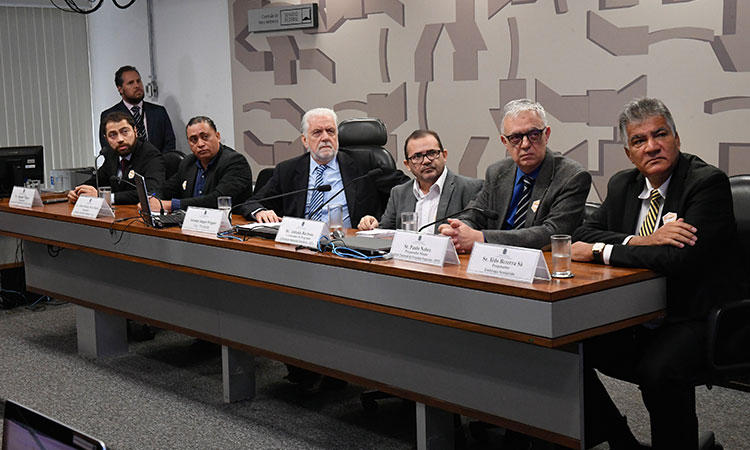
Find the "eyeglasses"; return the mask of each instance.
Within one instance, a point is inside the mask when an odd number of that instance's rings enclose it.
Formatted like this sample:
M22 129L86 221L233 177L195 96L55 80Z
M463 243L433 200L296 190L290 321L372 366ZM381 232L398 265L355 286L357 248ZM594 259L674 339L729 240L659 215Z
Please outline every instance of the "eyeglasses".
M536 143L540 141L543 134L546 131L547 127L541 129L532 129L525 133L516 133L509 135L503 135L512 145L516 146L522 143L524 137L527 137L531 143Z
M418 164L422 163L425 157L430 161L432 161L438 157L441 153L441 150L432 149L425 152L420 153L416 153L407 158L412 164Z

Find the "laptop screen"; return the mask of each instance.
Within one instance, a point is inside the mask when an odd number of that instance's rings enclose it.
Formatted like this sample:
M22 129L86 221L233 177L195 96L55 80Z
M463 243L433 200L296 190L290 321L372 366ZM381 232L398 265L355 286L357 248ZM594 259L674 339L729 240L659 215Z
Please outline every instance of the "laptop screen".
M140 213L143 220L150 226L154 226L153 220L148 197L145 179L142 175L134 172L133 181L135 185L141 208Z
M5 411L3 423L3 429L2 450L106 450L106 446L99 440L78 431L57 421L12 401L8 399L5 403Z

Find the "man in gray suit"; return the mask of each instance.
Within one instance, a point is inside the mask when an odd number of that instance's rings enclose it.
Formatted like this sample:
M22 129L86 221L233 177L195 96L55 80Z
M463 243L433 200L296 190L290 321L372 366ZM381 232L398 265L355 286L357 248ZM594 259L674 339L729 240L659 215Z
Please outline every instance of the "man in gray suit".
M437 133L432 130L416 130L406 139L404 149L405 159L403 163L415 177L414 183L405 183L392 188L386 209L379 223L375 217L368 215L361 219L358 226L359 230L370 230L376 228L392 229L401 227L401 212L417 212L417 227L420 228L442 218L459 213L474 198L481 188L482 180L462 176L456 174L445 168L447 154ZM434 225L424 229L434 233Z
M550 242L550 236L554 234L572 234L583 218L585 203L591 185L591 176L580 164L557 153L552 152L546 147L551 131L548 125L544 108L538 103L528 99L518 99L505 104L501 128L501 139L511 157L489 165L482 190L468 206L484 210L490 209L498 213L499 219L490 219L476 211L471 211L438 227L441 233L451 237L458 252L470 252L475 242L484 242L534 248L542 248Z

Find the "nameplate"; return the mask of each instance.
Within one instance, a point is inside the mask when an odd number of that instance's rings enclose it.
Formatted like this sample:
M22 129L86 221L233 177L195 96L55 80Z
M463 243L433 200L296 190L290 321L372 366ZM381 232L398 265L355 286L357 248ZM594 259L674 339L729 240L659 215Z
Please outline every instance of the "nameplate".
M34 188L27 188L19 186L14 186L12 192L9 202L9 207L22 208L30 208L34 206L43 206L43 204L38 190Z
M115 217L114 213L108 204L101 197L80 196L77 201L71 214L72 216L84 218L95 219L99 217Z
M219 233L231 229L233 229L224 210L189 206L187 210L182 225L182 231L190 231L214 236Z
M446 263L451 264L460 264L457 253L450 237L441 235L421 234L415 232L403 231L395 231L390 253L392 254L394 259L438 266L442 266Z
M538 249L532 249L483 243L475 243L471 255L467 270L470 273L485 275L515 281L533 283L534 278L546 280L551 279L542 251Z
M320 238L327 230L327 224L323 222L290 217L284 217L282 221L275 239L276 242L284 243L312 248L317 248Z

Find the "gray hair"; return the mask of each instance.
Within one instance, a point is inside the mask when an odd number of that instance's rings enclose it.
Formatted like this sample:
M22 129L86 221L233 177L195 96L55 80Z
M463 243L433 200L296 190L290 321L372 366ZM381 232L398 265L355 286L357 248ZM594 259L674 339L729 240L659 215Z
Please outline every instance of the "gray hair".
M302 134L306 136L307 131L309 127L309 118L314 117L323 116L332 118L335 124L338 125L338 119L336 113L332 109L326 108L316 108L309 110L303 115L301 123L301 130Z
M500 122L501 134L505 135L504 122L506 117L517 117L524 111L534 111L542 121L545 128L549 125L546 117L546 113L541 104L527 98L523 99L518 99L510 101L504 106L502 118Z
M640 123L647 119L657 116L662 116L666 121L673 134L676 134L676 128L674 120L668 108L661 100L654 98L648 98L644 97L628 102L619 116L618 120L620 136L625 146L629 147L627 132L627 127L632 123Z

